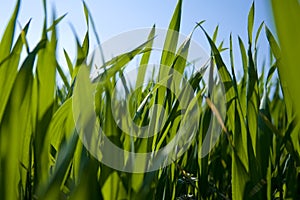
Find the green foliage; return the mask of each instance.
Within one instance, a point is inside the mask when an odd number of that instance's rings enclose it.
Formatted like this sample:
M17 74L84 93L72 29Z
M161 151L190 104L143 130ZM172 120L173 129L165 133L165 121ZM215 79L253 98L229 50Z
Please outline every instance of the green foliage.
M241 54L243 74L239 80L236 76L235 57L233 53L233 37L229 38L229 48L230 66L226 66L221 55L223 43L216 45L218 26L211 38L199 22L186 40L180 45L177 32L180 28L182 1L179 0L170 23L164 46L168 51L162 51L161 64L169 68L159 68L159 74L166 83L173 78L168 74L172 68L183 74L188 65L187 59L190 42L196 28L201 27L211 48L211 67L215 66L225 90L226 104L226 119L222 119L209 94L204 96L210 85L203 80L202 72L196 72L186 77L197 94L188 109L198 102L200 106L199 127L195 138L187 151L169 166L155 171L137 174L121 172L105 166L90 154L80 140L74 123L72 106L74 85L78 77L78 72L85 62L89 52L89 27L81 45L75 33L77 48L76 62L72 63L68 53L64 50L64 54L69 72L65 74L57 60L57 45L56 26L63 19L64 15L58 18L53 17L51 25L47 25L47 8L44 0L45 21L40 42L30 51L26 39L29 22L24 27L14 43L16 22L20 5L19 1L3 35L0 46L0 199L177 199L299 199L300 183L300 143L299 127L289 90L284 85L288 82L285 67L297 66L299 56L289 57L296 53L299 46L294 46L288 32L283 29L285 23L289 29L298 23L299 6L288 7L275 0L273 4L281 45L279 45L269 29L262 23L253 37L255 12L253 3L248 16L248 46L238 37L239 49ZM98 118L108 138L121 148L137 152L147 152L160 149L174 137L179 126L186 118L186 114L180 111L179 103L171 92L158 84L149 84L144 87L131 87L122 77L125 66L136 57L141 56L140 66L147 66L152 50L155 27L154 25L145 42L132 51L117 56L103 65L104 72L98 78L95 108ZM116 102L112 88L120 76L128 93L132 93L129 109L136 124L142 126L150 123L154 132L160 125L160 119L165 120L166 124L155 136L145 139L130 137L117 127L112 115L111 104L122 105L124 101ZM267 76L259 75L257 71L257 42L263 26L272 51ZM222 128L222 134L209 154L203 157L201 149L212 116L216 116L218 122ZM85 3L84 10L87 26L91 25L97 38L93 20ZM137 86L144 82L146 67L141 67L138 72ZM151 117L150 110L154 104L161 104L165 109L166 114L159 108L153 109ZM26 59L21 63L20 56L23 46L27 51ZM64 84L59 88L56 83L59 76ZM130 156L124 159L124 163L131 161ZM116 112L122 115L121 105ZM179 95L185 96L185 87ZM293 8L293 12L288 12L286 8ZM141 165L147 165L149 161L145 160ZM284 11L283 20L279 11Z

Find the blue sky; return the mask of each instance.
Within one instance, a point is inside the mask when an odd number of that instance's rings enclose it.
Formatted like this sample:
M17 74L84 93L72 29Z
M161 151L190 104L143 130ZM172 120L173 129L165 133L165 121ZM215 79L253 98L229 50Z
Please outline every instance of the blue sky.
M167 28L177 2L176 0L145 0L141 1L135 0L97 0L85 0L93 16L98 33L102 42L106 41L113 36L126 31L139 28L150 27L154 24L160 28ZM218 41L225 40L225 47L228 47L229 34L232 33L234 39L235 51L238 55L237 35L241 36L246 44L247 38L247 16L253 0L183 0L181 28L181 33L188 35L198 21L206 20L204 27L211 35L218 24L219 26L219 34ZM55 0L48 0L48 9L55 8L57 17L67 12L68 14L60 24L58 28L59 46L58 57L62 56L62 48L65 48L73 59L75 52L75 43L70 24L74 26L79 38L82 40L86 30L83 8L81 0L65 0L61 1ZM28 41L32 50L40 37L43 23L42 0L23 0L18 20L22 26L32 17L31 24L28 35ZM263 20L273 30L273 26L269 1L256 0L255 3L255 31L258 27ZM0 12L0 34L1 36L15 5L14 1L7 0L1 3ZM193 39L197 41L201 46L209 52L208 44L199 28ZM263 33L260 41L262 52L266 53L266 41ZM92 40L91 47L96 46L96 42Z

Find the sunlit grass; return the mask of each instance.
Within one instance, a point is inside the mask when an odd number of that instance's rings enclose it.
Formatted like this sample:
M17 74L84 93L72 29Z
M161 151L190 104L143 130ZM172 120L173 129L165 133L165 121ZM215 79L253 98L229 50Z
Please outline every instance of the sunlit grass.
M233 52L232 38L230 35L228 51L216 43L218 28L212 37L206 32L203 23L197 24L197 31L203 31L211 48L211 63L224 86L226 101L226 118L218 117L222 111L217 109L211 100L207 89L210 85L202 79L202 72L188 74L186 78L193 88L200 107L199 111L198 128L195 132L195 137L188 150L177 160L167 167L151 172L137 174L121 172L106 166L93 157L78 138L74 122L72 104L78 71L84 66L89 50L89 31L87 31L82 43L77 42L77 53L76 62L72 63L68 53L64 52L68 69L66 75L57 61L57 45L56 26L63 17L53 20L53 25L45 23L40 41L31 52L27 51L26 60L20 60L22 49L27 46L26 37L30 22L25 25L21 33L15 32L20 2L19 0L14 12L1 39L0 48L0 199L177 199L295 199L299 199L300 184L299 175L300 158L299 127L294 108L283 80L285 70L281 59L286 53L281 54L280 46L268 28L262 23L258 30L253 30L255 10L253 5L250 10L248 18L248 39L246 43L241 39L238 40L242 61L242 76L238 80L235 75L235 56ZM148 152L156 150L165 145L176 135L176 131L185 118L184 112L177 112L181 109L176 102L176 98L165 88L151 83L133 93L130 100L130 110L136 124L141 125L153 123L153 127L159 126L159 121L151 115L161 116L160 110L150 110L154 104L163 105L166 111L166 126L156 135L148 139L131 138L116 126L112 115L111 102L117 100L112 90L127 64L137 56L141 56L140 65L148 65L155 29L155 25L143 45L110 61L109 66L101 76L95 99L95 107L98 119L108 138L121 148L138 152ZM160 64L173 68L183 73L188 64L185 55L189 48L188 43L178 44L175 36L171 32L166 36L165 45L169 52L163 51ZM206 157L201 157L201 148L212 116L216 116L222 132L216 144ZM266 37L270 43L272 66L266 66L263 75L258 75L257 70L257 43L259 37ZM169 30L180 31L181 9L182 0L179 1L169 26ZM88 27L92 21L85 3L84 11ZM146 73L140 68L138 82L143 83ZM226 66L220 53L222 50L222 55L228 54L231 62ZM63 83L59 88L56 79L61 79ZM132 92L136 89L122 82ZM160 67L159 76L166 75ZM113 112L122 113L121 106ZM113 102L119 106L125 102ZM13 42L15 35L17 40Z

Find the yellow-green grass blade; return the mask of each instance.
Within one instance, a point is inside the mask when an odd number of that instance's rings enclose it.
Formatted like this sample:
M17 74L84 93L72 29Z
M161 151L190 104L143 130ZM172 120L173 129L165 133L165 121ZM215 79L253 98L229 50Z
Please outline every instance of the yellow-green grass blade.
M137 86L140 87L141 87L144 81L148 63L149 63L150 56L152 51L151 49L153 45L153 41L155 41L151 39L155 37L155 25L153 25L153 26L147 40L150 41L145 47L146 50L150 50L145 52L144 52L140 62L140 67L139 67L137 79L136 84L136 89L138 89ZM140 88L139 90L140 92L142 88Z
M21 175L19 170L21 167L21 163L30 168L29 164L24 162L30 160L26 157L23 157L22 152L24 145L26 148L30 146L30 139L28 140L35 127L33 119L34 115L31 111L35 111L32 109L33 85L33 74L32 72L35 59L37 54L40 49L44 47L43 43L39 43L36 47L26 58L22 65L14 83L4 115L5 116L5 120L1 122L1 133L8 134L5 142L11 144L6 148L10 156L7 161L5 166L6 176L7 176L5 185L7 194L5 195L7 199L17 199L18 195L15 189L18 188L19 181L21 181L20 176ZM28 142L28 144L24 144L24 140Z
M219 25L217 25L215 29L212 37L212 40L215 44L217 39L219 29Z
M254 2L253 2L249 12L248 15L248 43L251 44L252 42L253 31L254 19L254 8L255 10Z
M78 135L75 130L70 138L64 143L63 143L61 148L58 154L56 162L53 168L53 172L49 177L46 183L43 184L39 189L36 195L40 198L45 199L54 199L58 198L61 194L61 192L60 188L62 183L63 183L66 173L68 170L72 161L78 140Z
M53 21L52 25L48 28L47 27L46 32L55 31L56 30L56 26L64 19L67 14L66 12L65 14L64 14L58 18Z
M232 199L235 200L246 199L247 197L247 192L245 192L245 186L249 179L249 176L243 164L244 163L241 163L240 159L236 153L232 153L232 167L231 172L232 180L231 178L232 184Z
M17 69L19 64L19 55L21 52L23 44L21 43L20 39L16 40L18 41L15 46L11 54L11 49L14 37L15 27L18 14L20 6L20 0L18 0L13 13L8 24L0 41L0 86L2 90L0 94L0 122L1 122L3 115L3 114L7 101L11 88L15 78ZM28 26L28 24L23 31L27 33ZM15 58L9 58L13 56Z
M299 1L295 0L290 0L286 2L276 0L272 2L272 8L275 21L276 28L282 52L280 53L282 54L278 68L284 92L285 92L285 99L291 98L293 104L297 110L298 118L300 111L300 107L298 101L300 98L300 89L298 85L298 77L299 71L298 67L300 62L300 57L297 55L300 51L300 38L298 37L300 34L300 26L298 22L300 15ZM287 106L289 106L290 102L286 102Z
M16 22L19 11L21 0L18 0L13 13L7 26L1 39L0 44L0 62L8 56L9 56L13 42L15 29Z
M182 0L178 0L176 7L169 25L165 40L161 57L159 72L158 77L158 81L162 80L169 75L169 71L168 66L170 69L175 60L175 55L177 47L179 33L181 16ZM166 117L164 112L162 112L162 107L156 107L153 112L153 117L150 123L150 127L154 127L154 131L159 129L160 123ZM167 104L166 94L171 95L166 91L168 89L160 87L155 95L155 105L166 106ZM152 148L154 149L157 142L158 136L156 133L153 138L153 143ZM167 110L170 108L166 107L163 109Z
M183 74L184 70L187 65L187 58L188 56L191 39L194 31L197 26L194 29L181 45L178 50L175 56L175 59L172 65L172 67L175 71L181 73L179 74Z
M64 54L67 64L69 71L69 72L70 77L73 73L73 65L71 60L68 54L64 48Z
M43 33L44 33L42 41L45 43L45 48L38 52L38 58L36 68L37 88L38 104L37 111L37 120L38 120L34 143L35 153L35 171L36 175L35 178L35 182L38 183L38 179L43 177L42 173L42 169L43 165L41 162L41 158L43 146L45 142L45 138L48 127L50 123L50 120L54 111L54 104L56 89L56 67L57 69L56 52L57 41L56 32L56 26L54 25L51 26L51 35L49 39L48 38L46 27L46 20L45 18ZM55 14L53 11L53 25L55 22Z
M251 47L251 45L249 45L248 54L248 66L247 97L247 117L246 115L247 124L251 139L252 143L252 147L254 151L254 155L256 155L256 140L257 134L258 128L257 130L258 124L258 116L259 102L260 96L259 98L258 83L258 79L257 70L254 63Z
M238 38L240 50L242 61L243 70L244 74L242 75L246 76L247 74L247 66L248 60L246 51L245 46L241 38L239 36Z
M45 183L48 177L48 172L50 168L50 166L54 164L55 163L50 162L50 152L51 148L53 148L57 151L59 151L60 147L61 144L64 138L69 138L71 134L75 127L73 118L72 109L72 100L73 99L69 98L60 106L58 110L54 113L52 118L50 118L50 123L46 133L43 134L45 134L44 145L42 146L41 153L41 174L39 178L40 185Z
M169 66L172 64L175 54L177 46L178 38L179 35L178 34L180 27L181 14L182 4L182 0L178 0L177 5L175 9L174 13L170 22L167 33L164 45L161 60L161 65L168 66Z
M243 70L243 74L239 84L238 86L240 105L241 103L241 108L244 115L246 112L246 107L247 109L246 102L247 102L246 95L248 74L247 72L248 70L248 60L246 51L245 46L241 38L239 37L238 37L240 53L241 54Z
M294 87L292 86L288 88L287 86L292 83L290 83L291 77L291 72L290 74L289 72L287 76L287 71L289 71L289 65L285 64L287 56L283 55L280 47L275 38L266 25L265 27L266 35L271 49L274 56L276 60L277 69L279 74L279 78L281 85L284 97L284 100L286 104L287 110L289 117L289 119L292 119L293 113L293 106L297 104L293 104L292 99L292 94L290 90Z
M252 49L252 37L253 33L254 15L254 3L253 3L249 12L248 17L248 45L249 43L248 50L248 65L247 96L247 105L246 103L247 109L247 115L246 117L248 130L251 138L253 151L254 153L254 157L256 154L256 140L258 129L258 117L259 101L260 97L259 96L258 83L257 66L255 66L255 56L253 56Z
M28 22L22 31L17 40L15 45L14 46L10 55L0 66L0 86L2 89L0 95L0 122L2 121L3 113L5 109L13 84L17 75L17 71L20 59L20 55L23 47L22 36L22 34L26 34L28 30L29 26L30 23Z
M48 108L53 104L55 91L56 79L56 64L57 66L56 57L56 44L57 46L56 30L54 27L53 29L50 41L49 42L46 38L46 48L39 52L38 57L37 66L38 90L38 94L39 98L38 103L38 119L40 120L43 116Z
M63 70L61 66L57 63L56 66L57 66L57 70L64 84L64 87L65 85L68 91L70 90L70 85L66 76L66 75Z
M152 38L134 49L130 51L117 56L108 61L101 66L100 65L100 69L102 68L106 68L106 72L105 70L102 74L100 74L95 78L91 81L96 82L100 82L98 83L106 82L111 78L115 76L116 73L125 68L128 63L138 55L142 53L147 52L150 50L145 48L149 42L150 43L154 38Z

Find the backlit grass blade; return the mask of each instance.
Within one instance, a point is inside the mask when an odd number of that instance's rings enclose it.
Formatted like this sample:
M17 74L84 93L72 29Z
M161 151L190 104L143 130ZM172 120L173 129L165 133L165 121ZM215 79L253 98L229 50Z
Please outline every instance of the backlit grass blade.
M52 24L46 31L46 32L55 31L56 30L56 26L64 19L67 14L68 13L64 14L58 18L54 20Z
M110 60L103 64L99 69L104 68L107 70L102 73L96 74L99 76L94 77L92 81L95 82L101 82L109 79L112 77L114 77L117 72L125 68L126 64L127 64L136 56L141 53L144 53L149 51L149 49L146 49L145 51L145 47L147 47L148 43L152 42L154 38L151 39L147 41L130 51L114 57Z
M87 27L85 35L81 38L74 33L77 54L73 60L66 51L60 56L56 46L58 38L56 31L58 25L65 15L58 18L53 15L52 24L47 25L49 17L47 13L46 0L42 0L45 15L41 38L32 52L27 39L28 22L15 40L15 25L21 1L17 1L17 5L0 42L0 199L248 199L300 199L299 167L300 163L300 126L295 115L297 104L292 105L293 94L297 95L298 89L290 86L298 72L285 70L298 66L299 27L297 21L300 15L299 4L296 0L281 3L277 0L272 1L280 45L268 28L262 22L254 34L255 7L253 2L248 15L247 42L246 48L241 37L236 38L241 57L242 72L241 76L236 76L236 62L234 53L234 40L230 34L229 49L230 67L226 66L220 53L226 49L224 41L216 45L217 36L221 26L217 26L211 37L203 30L211 48L211 63L205 64L204 68L190 74L186 68L194 64L187 61L192 34L179 46L178 42L182 4L183 0L179 0L169 26L159 64L149 79L152 80L137 90L135 85L125 79L126 66L138 56L142 56L140 64L146 67L139 68L137 85L145 81L147 66L152 55L152 47L155 37L155 26L150 32L144 43L128 52L116 56L99 67L100 72L92 84L89 76L90 70L85 71L87 79L80 79L77 73L84 63L89 53L91 27L95 34L96 42L100 44L99 37L95 30L95 25L85 2L83 2L83 12ZM90 113L93 109L104 133L112 143L125 150L137 153L145 153L164 148L176 135L181 124L188 122L187 133L198 131L187 151L171 164L155 171L138 174L121 172L103 164L92 155L79 138L74 120L73 111L84 117L85 112ZM226 118L222 119L214 101L217 97L207 97L203 95L211 88L214 79L204 80L204 72L209 64L216 66L219 77L215 80L224 84L226 103ZM79 88L89 94L96 90L95 95L84 96L84 101L93 101L95 106L83 103L86 109L78 110L73 105L77 97L73 92L73 88L77 82L87 81L90 86ZM271 49L270 62L264 62L262 74L258 76L260 57L260 34L263 26ZM208 155L203 157L206 134L212 124L222 126L222 133ZM159 132L152 137L144 138L128 135L128 131L136 131L137 136L144 134L141 130L130 129L129 120L133 120L137 126L148 126L149 133ZM188 101L187 91L182 82L176 79L171 69L178 70L193 89L192 101ZM163 86L172 82L176 82L179 89L178 94L187 105L187 109L182 109L176 96ZM113 91L118 80L130 98L125 100L119 98ZM102 156L101 138L96 135L87 139L91 146L100 149L96 154ZM189 120L195 105L199 106L198 114L200 118L195 120L200 127L195 131ZM113 155L108 159L118 159L127 167L135 161L133 156L125 153L120 159ZM147 169L154 161L148 157L136 164ZM57 57L65 57L69 73L65 73L65 67L57 64ZM153 108L156 103L164 108L165 112L161 109ZM124 108L129 110L130 117L124 115ZM61 84L56 82L56 75L62 78ZM120 128L118 124L125 124L127 131ZM25 59L20 55L25 45ZM209 137L208 146L212 145L213 137ZM117 120L113 118L115 114L121 118ZM183 138L178 144L190 138ZM159 76L155 84L157 71Z
M57 70L59 74L62 79L63 82L67 89L68 91L70 88L70 86L66 76L61 66L57 63L56 66L57 66Z
M16 71L18 67L19 58L20 56L19 55L22 49L22 44L20 40L18 40L18 45L15 45L15 49L13 50L13 54L15 54L15 58L11 59L12 63L7 62L8 57L9 57L14 37L15 29L16 22L20 6L20 0L18 0L13 13L8 24L0 41L0 64L1 62L0 69L0 87L4 89L0 92L0 123L2 120L3 114L10 91L16 75ZM25 29L23 31L27 32L28 26L28 24ZM11 76L7 77L8 73ZM3 87L5 83L6 87Z
M73 65L71 60L68 54L64 48L64 54L67 64L69 71L69 75L72 75L73 73Z
M248 15L248 40L249 44L252 43L253 28L254 22L254 2L253 2L249 12Z
M215 44L217 39L218 34L219 26L218 24L215 29L212 37L212 40Z
M18 0L13 13L7 26L1 39L0 44L0 62L8 56L9 56L13 42L14 37L15 29L16 22L19 11L21 0ZM1 66L0 68L1 70Z
M39 100L39 107L38 112L39 110L38 118L40 119L43 117L44 113L52 104L54 100L55 89L56 79L56 64L57 64L55 55L56 51L57 40L56 35L56 29L54 25L52 32L51 33L51 38L49 42L47 38L47 40L45 49L39 52L38 56L37 67L38 86Z
M246 101L247 103L246 94L247 87L248 71L248 60L246 51L245 46L241 38L239 37L238 36L239 47L242 60L243 73L241 78L240 83L238 86L239 96L241 107L243 113L246 113Z
M242 61L242 63L244 74L245 77L247 74L247 66L248 60L246 51L245 46L241 38L239 36L238 38L239 44Z
M245 186L249 179L249 176L243 164L244 163L241 163L240 159L237 154L233 153L232 156L232 179L232 199L235 200L244 199L247 197L247 193L245 191Z
M36 189L41 189L41 187L45 185L47 181L46 180L50 177L48 172L51 167L55 164L51 159L51 149L55 149L55 151L59 151L61 144L65 138L69 138L71 134L75 127L73 118L72 109L72 99L70 98L64 102L54 114L52 118L49 119L50 123L47 132L43 133L45 134L44 145L40 148L42 148L40 153L41 155L40 161L41 165L40 174L41 174L38 181L38 187L40 187Z
M173 63L175 58L175 54L177 47L180 25L181 16L182 0L178 0L176 7L169 25L165 40L161 57L160 65L159 72L158 79L157 81L163 80L163 78L167 76L169 73L168 67L172 68L171 67L172 63ZM160 127L157 126L160 126L160 121L164 121L163 120L166 116L163 115L166 114L162 112L162 107L154 109L153 113L153 117L150 122L150 126L155 128L152 130L155 131ZM166 88L160 88L157 90L157 94L155 94L155 104L161 105L164 106L165 97L167 92ZM153 138L153 143L152 147L154 150L154 147L157 141L157 133Z
M165 41L161 58L161 62L160 64L165 66L169 66L172 64L175 54L177 46L178 38L179 35L178 34L180 28L181 12L182 4L182 0L178 0L175 10L169 25L168 30Z
M280 80L283 93L284 97L285 97L284 100L286 104L287 110L290 119L293 115L293 111L292 109L293 105L292 104L291 93L290 89L287 88L287 84L289 81L288 75L287 75L285 70L287 65L286 65L280 48L273 35L266 25L265 27L266 35L272 51L276 60L277 67L279 75L279 80Z
M298 66L300 62L300 57L297 55L300 50L300 39L298 36L300 33L300 27L298 21L300 14L299 1L295 0L291 0L285 3L275 0L277 1L272 1L272 5L275 22L279 40L281 46L282 54L281 60L278 67L281 80L283 83L283 87L287 84L288 88L284 88L282 89L284 90L286 99L288 99L291 97L297 112L298 118L300 111L300 107L297 101L300 99L300 91L297 83L299 79L298 77L299 71ZM288 106L291 103L286 102Z
M43 43L39 43L36 47L26 58L22 65L14 83L12 91L4 114L6 120L1 123L0 131L3 135L3 133L9 134L6 138L6 142L11 143L7 150L9 152L10 156L5 165L5 169L7 176L5 187L6 187L6 195L5 195L7 199L17 199L18 195L16 190L14 189L18 187L20 179L20 173L19 168L21 167L20 162L22 162L26 167L30 168L29 164L24 162L29 160L27 157L23 158L22 155L23 146L29 147L31 143L27 144L22 143L22 141L31 141L24 138L32 133L31 132L35 129L35 124L33 124L32 107L31 100L32 102L33 78L33 74L32 72L35 59L37 54L40 49L44 47Z
M44 199L48 199L59 198L61 192L60 191L60 185L63 181L66 172L70 165L70 163L73 157L76 146L78 139L78 134L74 131L71 138L65 143L63 144L61 149L58 155L56 163L54 167L53 172L49 178L46 184L42 186L39 190L37 194L37 196Z
M37 173L36 177L46 177L42 173L43 164L41 162L41 154L45 140L45 133L50 123L50 120L53 113L56 85L56 67L57 63L56 58L56 49L57 43L56 30L56 26L52 26L51 36L49 40L48 37L46 27L46 20L47 16L45 16L44 26L43 33L42 37L46 37L41 41L45 42L45 48L38 52L38 57L36 67L37 87L38 103L37 114L37 118L38 122L35 137L34 144L36 152L35 157L35 173ZM53 11L53 23L55 23L55 14ZM37 178L34 181L38 182Z
M257 135L258 119L259 99L260 99L259 95L258 86L258 78L257 71L256 67L254 63L253 56L251 48L251 45L249 45L248 54L248 66L247 97L247 124L250 134L252 143L253 151L254 149L254 154L256 154L256 139Z
M256 48L258 44L258 40L261 33L261 31L265 24L263 23L265 22L262 22L259 27L256 33L254 45L255 45Z
M155 25L154 25L151 30L148 37L148 41L150 41L145 47L145 49L149 49L149 51L144 52L140 62L140 67L138 71L136 86L141 86L144 81L145 77L146 70L148 65L151 53L151 50L153 43L154 40L151 39L155 37Z
M20 55L23 47L22 36L22 34L26 34L28 30L30 22L29 24L28 22L22 31L23 33L20 34L13 48L9 58L3 62L0 66L0 86L2 89L0 95L0 123L2 120L3 114L14 82L17 75L17 71L20 59Z
M187 65L187 61L189 50L190 45L192 37L194 31L197 26L196 26L193 31L192 31L181 45L178 50L176 54L175 59L172 66L174 70L180 73L181 74L183 74L184 70Z

